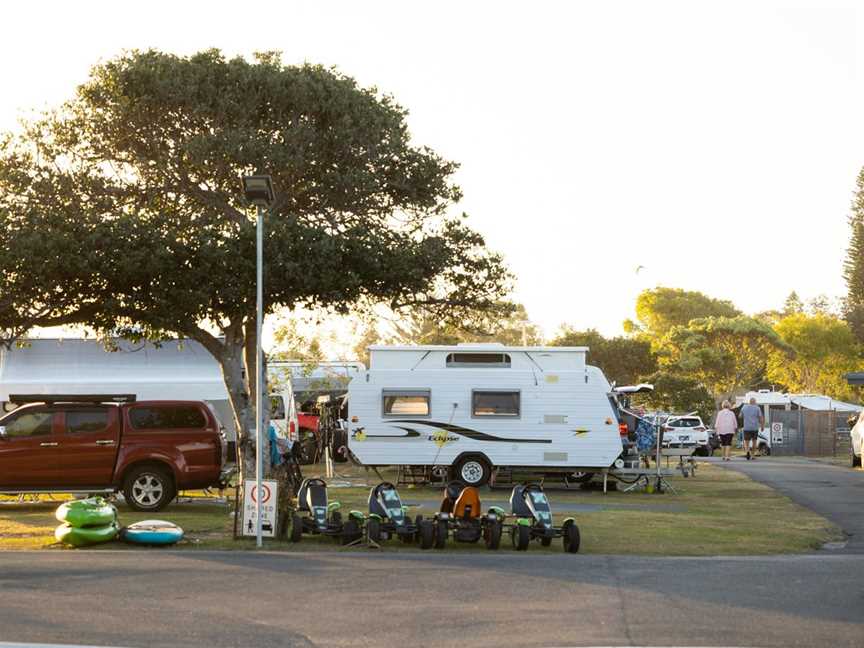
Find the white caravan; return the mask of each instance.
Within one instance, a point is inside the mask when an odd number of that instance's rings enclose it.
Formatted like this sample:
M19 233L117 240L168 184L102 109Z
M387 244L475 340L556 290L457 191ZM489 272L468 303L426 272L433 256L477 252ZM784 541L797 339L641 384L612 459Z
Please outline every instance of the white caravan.
M496 468L519 467L546 473L567 473L610 468L623 450L611 386L600 369L586 365L587 347L508 347L498 344L462 344L454 346L370 347L370 368L354 376L349 386L349 448L360 463L371 466L398 465L452 467L452 474L470 485L487 483Z

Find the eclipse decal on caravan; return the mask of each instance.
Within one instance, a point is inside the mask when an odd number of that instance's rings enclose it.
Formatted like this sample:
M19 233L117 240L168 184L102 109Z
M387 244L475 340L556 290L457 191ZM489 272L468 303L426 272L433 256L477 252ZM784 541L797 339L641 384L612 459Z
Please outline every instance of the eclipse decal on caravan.
M349 386L349 449L362 464L373 466L396 465L452 467L454 476L471 485L485 484L498 467L517 467L564 473L609 468L623 450L609 383L598 368L585 365L587 347L508 347L498 344L467 344L454 346L370 347L370 369L355 375Z

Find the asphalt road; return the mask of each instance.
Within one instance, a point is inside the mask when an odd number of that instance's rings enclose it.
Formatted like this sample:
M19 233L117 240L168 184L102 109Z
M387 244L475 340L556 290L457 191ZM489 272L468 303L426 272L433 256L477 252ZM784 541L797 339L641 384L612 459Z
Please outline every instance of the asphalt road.
M278 554L238 552L94 552L37 552L0 554L0 641L130 646L293 646L458 647L652 645L729 646L861 646L864 629L864 555L818 555L787 557L689 559L551 555L404 553L330 553Z
M616 556L471 553L288 553L133 551L0 553L0 642L83 644L102 646L206 646L436 647L577 646L864 646L864 473L803 460L774 459L726 464L774 487L836 522L850 535L845 550L807 555L748 558L649 558Z
M864 470L832 465L797 457L770 457L749 461L738 459L721 465L743 472L753 479L763 483L787 495L794 501L817 512L842 528L847 536L847 544L841 551L848 553L864 554Z

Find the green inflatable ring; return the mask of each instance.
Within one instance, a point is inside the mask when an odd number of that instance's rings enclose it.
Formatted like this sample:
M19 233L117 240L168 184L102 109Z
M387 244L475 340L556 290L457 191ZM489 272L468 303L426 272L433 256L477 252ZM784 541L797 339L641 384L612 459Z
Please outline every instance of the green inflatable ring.
M66 502L60 505L55 512L55 516L58 521L66 523L70 526L78 528L91 527L103 527L116 521L117 517L116 508L101 497L94 497L85 499Z
M73 527L68 524L63 524L57 527L55 531L55 538L60 542L78 547L107 542L115 539L120 528L116 522L112 522L111 524L98 527L87 527L81 528Z

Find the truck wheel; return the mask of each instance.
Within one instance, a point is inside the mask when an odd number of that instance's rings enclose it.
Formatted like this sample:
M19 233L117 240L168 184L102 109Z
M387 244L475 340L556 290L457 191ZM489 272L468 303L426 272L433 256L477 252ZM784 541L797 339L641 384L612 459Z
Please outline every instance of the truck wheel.
M454 466L454 470L455 478L463 482L468 486L480 487L488 483L492 474L492 468L488 461L483 456L477 455L470 455L460 459Z
M125 476L123 489L125 500L132 509L147 512L163 510L173 499L176 495L173 477L167 469L157 466L147 465L132 468Z

